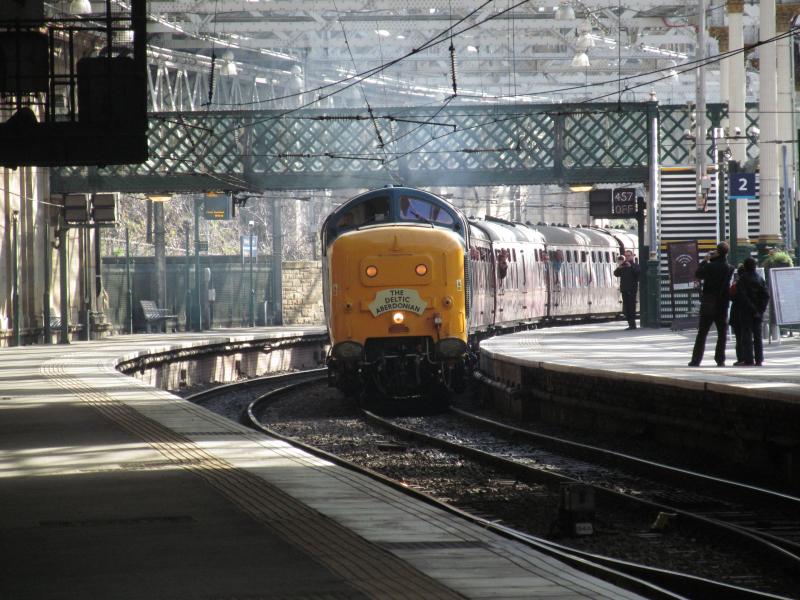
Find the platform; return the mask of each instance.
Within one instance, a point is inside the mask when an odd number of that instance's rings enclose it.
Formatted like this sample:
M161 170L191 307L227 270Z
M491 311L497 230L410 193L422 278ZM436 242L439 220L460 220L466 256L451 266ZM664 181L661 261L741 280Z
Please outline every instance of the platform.
M727 367L717 367L713 358L716 333L709 333L704 360L700 367L688 367L695 335L693 330L646 329L625 330L625 324L617 322L537 329L484 340L481 344L481 370L487 377L487 382L502 394L502 402L509 411L579 428L652 437L670 446L694 448L795 488L800 482L800 336L784 337L779 342L764 342L764 365L759 367L734 367L735 355L733 340L728 340Z
M135 354L249 338L280 337L288 330L250 329L189 334L124 336L66 346L30 346L0 350L0 597L12 599L227 599L486 598L635 598L632 594L421 502L251 430L115 370L117 361Z

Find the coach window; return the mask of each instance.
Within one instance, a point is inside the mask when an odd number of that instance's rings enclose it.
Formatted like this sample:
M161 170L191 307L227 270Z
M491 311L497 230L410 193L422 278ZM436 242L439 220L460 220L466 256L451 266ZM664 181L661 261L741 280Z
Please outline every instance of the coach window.
M584 263L587 261L587 252L585 251L581 251L581 262ZM594 258L593 256L593 260L594 262Z

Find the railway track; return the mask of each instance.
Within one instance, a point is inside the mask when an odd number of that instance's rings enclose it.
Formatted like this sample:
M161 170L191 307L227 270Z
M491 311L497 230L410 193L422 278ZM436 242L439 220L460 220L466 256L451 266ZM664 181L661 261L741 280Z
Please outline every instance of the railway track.
M366 473L398 488L438 504L447 510L461 514L501 534L534 546L541 550L573 563L590 564L597 574L618 578L623 575L639 582L627 584L634 587L644 582L650 586L645 594L651 597L740 598L780 598L775 595L708 579L583 552L500 524L490 515L467 514L451 505L434 499L429 495L410 488L408 482L399 482L318 448L304 443L291 436L285 436L262 424L259 415L279 398L296 390L294 385L290 384L261 396L249 406L246 412L253 426L346 467ZM364 417L376 425L394 431L397 436L412 437L462 455L468 455L472 460L487 461L517 477L524 471L529 476L536 469L501 454L508 454L507 441L505 450L499 451L500 440L495 440L494 451L479 450L460 440L456 442L416 431L408 427L407 418L402 425L395 419L386 419L364 411ZM691 513L681 509L678 513L683 518L697 518L708 528L724 528L727 534L756 545L762 553L765 548L786 564L796 565L790 539L787 547L774 543L763 536L763 532L751 531L741 524L724 523L707 515L690 517ZM445 418L462 420L470 419L484 430L489 427L497 431L507 427L503 424L468 415L455 413ZM670 505L651 502L650 506L661 511L675 511L680 510ZM617 491L598 490L603 494L608 493L628 501L628 497ZM523 436L522 430L506 429L506 435ZM387 442L384 446L402 450L402 444ZM780 497L778 501L792 504L790 497ZM557 474L551 472L546 475L547 480ZM747 489L748 494L756 494L755 489ZM534 474L538 479L543 471Z
M722 532L758 552L768 552L789 569L800 572L800 499L788 495L665 465L614 452L528 431L457 410L450 415L417 419L386 419L372 413L365 413L368 419L401 435L414 438L450 451L462 453L478 460L487 461L520 477L542 482L550 481L589 484L601 495L616 500L646 505L659 512L689 520L699 527ZM453 439L453 431L458 432L457 440ZM678 480L683 487L673 487ZM541 444L546 444L550 449L543 449ZM462 423L472 426L468 430Z

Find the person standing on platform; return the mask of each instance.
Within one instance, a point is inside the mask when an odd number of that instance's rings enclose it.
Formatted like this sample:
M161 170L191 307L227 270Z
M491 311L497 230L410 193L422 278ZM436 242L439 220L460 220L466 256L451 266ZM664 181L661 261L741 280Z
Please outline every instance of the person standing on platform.
M736 296L738 283L744 271L744 266L740 264L734 277L734 281L730 285L729 289L730 305L730 311L729 324L734 334L735 340L735 344L736 360L735 365L739 365L743 362L742 347L742 334L740 328L740 320L738 314L738 307L740 303Z
M628 323L627 330L631 330L636 329L636 300L640 275L640 268L631 250L625 250L625 256L618 257L618 265L613 274L620 279L620 289L622 296L623 312Z
M763 315L768 305L769 295L765 281L756 271L756 260L749 256L744 262L744 270L737 283L735 302L736 317L738 321L741 338L741 358L734 366L761 366L763 362L763 352L762 329Z
M700 366L704 354L706 338L712 324L716 325L717 339L715 351L715 359L717 366L725 367L725 352L727 337L730 280L734 269L727 261L729 247L726 242L721 242L717 246L698 267L695 277L703 282L699 323L691 360L687 366L694 367Z

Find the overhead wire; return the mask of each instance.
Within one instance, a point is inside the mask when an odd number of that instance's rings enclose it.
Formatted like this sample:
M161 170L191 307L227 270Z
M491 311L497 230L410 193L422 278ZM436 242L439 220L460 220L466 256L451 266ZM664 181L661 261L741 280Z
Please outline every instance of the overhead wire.
M684 73L693 70L701 65L711 64L732 56L736 54L745 52L767 43L773 43L778 40L795 34L792 30L777 35L770 39L761 41L749 47L720 53L700 60L688 61L682 64L679 73ZM436 41L442 34L442 32L424 44L418 49L399 58L380 65L361 74L352 76L342 81L364 75L366 73L374 74L387 68L414 54L419 51L429 48L443 40ZM454 131L432 136L430 140L418 146L414 149L403 153L389 160L393 161L401 157L417 152L421 148L430 143L456 132L454 127ZM619 81L636 79L662 73L673 70L674 66L662 69L657 69L644 73L624 77L618 77ZM625 89L631 90L656 83L673 75L671 74L636 83ZM608 84L609 80L604 82L595 82L588 84L567 87L550 91L551 93ZM520 2L503 11L495 14L466 29L459 31L458 34L463 32L511 10L525 3L526 2ZM280 115L273 116L268 119L258 120L253 123L285 117L298 110L313 103L309 102L303 106L289 110ZM583 104L596 101L618 93L604 94L591 98L587 99L577 104ZM452 35L456 35L455 29L459 23L464 21L467 17L463 17L457 24L447 28L443 33ZM473 127L480 127L499 122L508 119L494 119L488 122L479 124ZM391 115L377 116L371 110L370 119L385 118L395 118ZM436 113L438 115L443 109L452 99L452 97L446 100ZM367 77L372 75L366 75L346 87L360 83ZM489 0L473 11L470 15L489 3ZM227 130L228 131L242 127L238 126ZM519 95L514 93L513 98ZM343 91L344 88L336 92ZM554 108L558 106L554 104ZM457 131L463 131L463 129Z

